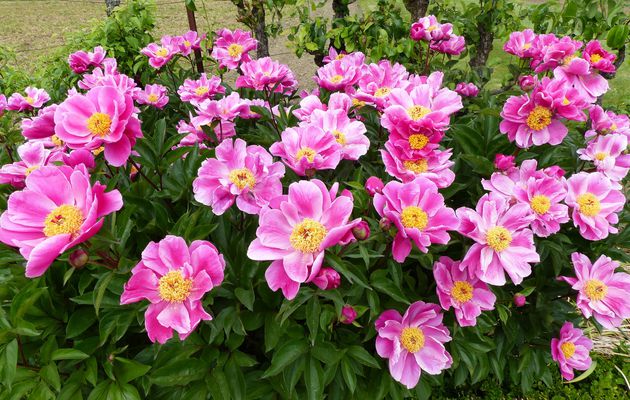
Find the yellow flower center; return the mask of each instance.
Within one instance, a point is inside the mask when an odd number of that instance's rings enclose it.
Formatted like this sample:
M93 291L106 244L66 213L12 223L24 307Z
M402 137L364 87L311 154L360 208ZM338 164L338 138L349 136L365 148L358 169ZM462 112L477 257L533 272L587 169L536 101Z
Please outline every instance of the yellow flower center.
M391 91L392 90L388 87L380 87L375 91L374 96L380 98L388 95Z
M543 195L534 195L530 202L530 207L535 213L539 215L543 215L549 211L551 204L550 200L547 196Z
M590 55L590 59L591 63L596 63L602 60L602 56L599 54L595 53Z
M407 113L412 120L416 121L420 119L431 112L429 108L418 105L413 105L415 106L410 107L407 109Z
M586 296L591 300L598 301L604 299L607 293L608 289L607 285L599 280L595 279L591 279L586 282L584 287L584 291Z
M294 227L289 240L294 249L298 250L304 253L313 253L319 250L321 244L328 232L324 225L319 222L309 218L306 218Z
M416 327L406 327L402 329L400 337L400 343L404 349L411 353L415 353L421 350L424 346L425 342L425 338L423 333L421 329Z
M560 345L560 348L566 360L567 359L571 358L574 354L576 348L574 343L572 342L565 342Z
M526 43L521 47L525 50L530 49L532 46L532 44L530 43Z
M401 221L403 226L407 228L414 228L422 230L427 226L428 222L428 217L426 213L422 208L415 206L408 206L403 209L401 213Z
M599 152L595 154L595 159L599 161L603 161L608 155L607 153L603 152Z
M427 29L428 32L431 32L435 30L436 28L437 30L437 26L435 25L430 25Z
M460 303L465 303L469 301L473 298L473 286L469 283L465 281L455 281L453 287L451 291L451 297L455 300Z
M147 98L150 103L154 103L158 101L159 98L157 94L151 93Z
M56 208L48 214L44 222L44 234L49 237L61 234L67 234L76 235L79 231L84 220L84 217L80 209L76 206L64 204Z
M416 150L420 150L424 148L428 143L429 139L426 135L422 134L413 134L409 137L408 141L411 148L412 149Z
M564 97L562 101L562 105L566 106L570 104L570 100L568 98Z
M332 132L336 140L339 144L344 145L346 144L346 137L344 133L338 130L333 130L333 132Z
M338 54L335 58L336 60L340 60L344 58L347 55L345 54L341 53L343 54Z
M109 134L112 121L109 115L104 113L96 112L89 117L87 121L87 128L93 135L97 136L104 137Z
M93 150L92 149L92 153L95 157L96 156L100 154L104 151L104 146L101 146L97 148Z
M552 114L551 110L545 107L541 106L536 106L530 113L528 117L526 122L529 127L534 130L539 131L551 124L551 120Z
M239 190L241 190L246 187L253 188L256 182L255 178L251 170L247 168L243 168L237 169L232 170L229 174L229 180L237 186Z
M313 162L316 155L316 151L309 147L303 147L297 152L295 157L296 161L300 161L303 157L307 158L308 162Z
M174 303L180 303L187 299L192 289L193 284L193 280L184 278L180 270L176 270L170 271L159 279L158 288L159 294L162 300Z
M34 99L32 97L28 96L27 96L24 98L27 103L32 105L34 103Z
M428 169L428 161L425 159L420 159L418 160L408 160L403 162L404 167L408 170L413 172L417 174L425 173Z
M184 43L185 47L189 47L191 46L191 42L187 40L184 40L183 45Z
M615 131L617 130L617 126L614 122L610 127L610 129L609 127L610 131Z
M342 81L343 77L344 76L338 75L333 75L335 76L331 77L329 81L332 83L338 83Z
M366 103L355 98L353 98L352 101L353 106L358 107L362 107L366 105Z
M577 201L579 208L579 212L584 215L590 217L596 216L600 212L601 208L600 201L596 196L591 193L585 193L578 196Z
M510 245L512 241L512 237L509 231L505 228L501 226L496 226L488 230L486 237L486 241L489 247L490 247L497 252L500 252L506 249Z
M196 87L195 91L194 91L197 96L202 96L209 92L209 88L205 86L201 86L197 88Z
M566 66L566 65L570 64L573 59L577 58L577 56L573 55L571 55L566 57L562 60L562 64Z
M168 54L168 50L166 48L162 47L155 52L155 53L157 56L162 57L166 57Z
M231 44L228 48L228 53L230 57L236 57L240 56L243 52L243 46L242 46L238 44L234 43L235 44Z
M63 141L60 139L59 139L57 135L53 135L52 137L51 135L51 140L54 145L59 147L63 145Z
M28 167L25 171L25 176L29 176L32 172L36 170L40 167L39 165L35 165L35 166Z

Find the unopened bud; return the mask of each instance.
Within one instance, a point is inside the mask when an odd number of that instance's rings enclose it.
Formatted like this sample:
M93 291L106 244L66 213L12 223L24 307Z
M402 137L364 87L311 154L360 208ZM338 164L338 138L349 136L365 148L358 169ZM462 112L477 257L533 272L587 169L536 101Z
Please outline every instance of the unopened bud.
M369 224L365 221L360 221L352 230L352 232L355 238L360 241L366 240L369 238L370 234L370 229Z
M69 262L71 266L77 269L80 269L84 267L87 263L89 259L89 255L85 250L81 249L76 250L70 254L69 258Z

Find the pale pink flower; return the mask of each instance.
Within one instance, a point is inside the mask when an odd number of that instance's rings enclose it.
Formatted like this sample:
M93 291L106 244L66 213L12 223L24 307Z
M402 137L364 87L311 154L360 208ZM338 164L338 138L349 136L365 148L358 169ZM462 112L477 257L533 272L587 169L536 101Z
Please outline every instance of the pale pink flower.
M581 159L593 162L598 172L602 173L614 183L617 189L621 189L620 181L625 177L630 169L630 154L625 154L628 146L628 140L626 136L619 134L608 134L610 135L600 136L590 142L586 149L578 149L577 152Z
M581 236L589 240L603 240L611 233L615 234L619 231L613 225L619 221L618 214L623 208L626 200L624 194L615 189L611 180L601 173L597 172L591 173L581 172L572 176L567 180L568 190L565 202L572 210L572 218L575 226L579 228Z
M80 50L74 53L70 54L68 58L68 62L70 67L74 73L81 74L87 71L91 67L102 67L102 63L106 56L106 52L103 47L97 46L91 51L87 52Z
M240 68L243 74L236 79L236 88L250 88L261 91L266 90L287 94L297 90L297 83L292 72L287 65L278 62L273 60L269 57L265 57L259 59L243 63Z
M475 210L465 207L457 209L456 213L460 221L459 232L463 235L472 239L476 242L469 249L460 266L461 269L467 268L470 276L475 276L484 282L494 285L501 286L506 283L505 272L509 275L514 284L520 284L524 278L531 274L531 264L540 262L540 258L534 246L533 233L528 227L534 218L528 205L520 203L510 206L504 197L491 193L483 196L478 202Z
M630 140L630 120L627 115L621 114L618 115L611 111L605 111L598 105L594 105L589 109L589 113L591 121L591 129L585 132L585 137L588 138L597 135L604 135L612 133L615 134L621 134L625 136Z
M392 65L389 60L382 60L375 64L374 63L364 66L361 77L358 82L359 89L354 96L355 99L373 105L379 110L383 110L389 105L388 99L392 89L397 88L405 89L406 85L406 80L409 74L403 65L396 63Z
M534 42L537 36L532 29L527 29L510 33L509 40L503 45L503 50L520 58L531 58L536 50L534 46Z
M513 194L518 201L529 206L532 214L535 218L531 223L531 227L534 233L540 237L547 237L559 231L560 225L569 221L568 207L560 202L564 200L567 192L565 179L556 179L548 176L541 178L530 177L524 184L515 185Z
M349 118L346 111L337 109L327 111L315 110L311 116L308 125L316 126L333 136L340 146L341 158L349 160L357 160L367 153L370 144L369 140L365 134L368 131L363 123Z
M257 49L258 41L252 37L250 32L244 31L237 29L233 31L224 28L217 31L217 37L213 46L211 56L219 62L220 67L231 69L235 69L242 63L251 61L251 57L249 56L249 52Z
M32 172L26 179L26 186L24 190L12 193L9 197L7 209L0 217L0 241L10 246L18 247L22 256L26 259L26 277L40 277L58 256L67 250L87 240L99 231L104 221L103 217L120 209L123 203L121 194L116 190L105 193L105 186L99 183L91 184L89 175L84 166L79 166L74 169L66 166L44 166Z
M149 58L149 64L154 68L159 69L171 60L179 51L178 41L170 36L166 35L161 38L160 44L155 43L151 43L140 51L141 53Z
M201 41L206 39L206 35L203 33L200 37L197 32L192 30L187 32L183 35L176 38L177 40L179 51L183 56L187 56L191 54L192 51L200 49Z
M53 151L45 149L44 144L40 142L26 142L18 147L17 152L21 160L13 163L4 165L0 170L0 184L10 184L17 188L23 188L26 177L39 168L53 163L62 159L62 155L59 151L53 150Z
M449 332L442 322L443 315L438 305L417 301L413 302L402 317L397 310L385 310L374 323L377 332L376 347L377 352L380 356L389 360L389 370L392 378L401 383L410 389L417 385L422 371L432 375L438 375L444 370L450 368L452 362L452 358L443 345L451 340Z
M144 104L153 106L159 109L163 109L165 105L169 102L168 90L165 86L157 84L150 84L145 86L144 90L140 91L136 94L135 99L138 104Z
M193 241L189 247L182 237L168 235L158 243L150 242L142 253L142 259L132 270L132 276L126 284L120 300L121 304L128 304L148 299L150 303L145 313L145 325L150 341L163 344L173 336L173 331L177 332L180 340L186 339L202 320L209 320L213 319L203 308L202 300L205 294L222 283L224 278L225 262L223 257L212 243L201 240Z
M427 15L429 16L422 17L411 25L410 32L410 36L413 40L420 41L438 41L448 39L452 32L452 26L450 23L444 24L440 24L434 15Z
M424 156L420 156L414 159L406 159L404 153L390 142L385 142L385 149L380 150L386 172L390 175L404 182L409 182L420 176L424 177L430 180L439 188L444 188L450 186L453 182L455 178L454 172L449 168L455 164L450 159L452 150L450 149L443 151L435 149L428 153Z
M477 317L484 311L493 310L496 299L496 297L485 283L474 277L469 277L467 272L459 269L460 261L455 261L448 257L440 257L438 261L434 263L433 269L433 273L436 283L436 289L441 306L446 311L453 307L458 322L460 326L475 326Z
M259 219L259 226L256 232L257 237L249 246L247 255L251 260L260 261L274 260L265 273L268 285L274 291L281 289L285 297L290 300L296 296L301 283L310 282L318 275L324 258L324 253L327 248L337 245L360 220L349 221L354 204L348 196L336 196L339 184L335 183L329 191L323 182L316 180L294 182L289 186L288 195L280 197L271 203L270 207L261 209Z
M221 79L216 76L211 76L209 79L206 74L203 72L198 80L186 79L183 84L179 88L177 92L183 102L189 102L194 105L197 105L207 99L211 99L216 95L225 93L225 87L221 85Z
M349 56L347 56L340 60L334 60L316 70L317 75L313 77L314 81L321 87L331 91L344 90L358 82L361 77L361 65L356 65L352 62L348 62Z
M296 117L301 121L305 122L309 122L312 114L316 110L320 110L325 111L329 108L326 104L322 103L318 96L314 95L308 95L300 100L299 104L299 108L293 110L292 113Z
M46 90L28 86L25 90L25 95L18 93L12 94L7 101L7 110L16 111L30 111L36 108L40 108L51 99Z
M571 284L573 289L578 291L577 300L577 306L586 319L592 317L607 329L613 329L620 326L624 319L630 318L630 300L627 295L630 291L630 274L623 272L614 272L621 264L602 254L593 265L587 256L577 252L573 252L571 257L575 272L576 278L563 276L557 278Z
M462 36L451 34L449 38L445 40L435 43L431 43L430 46L431 50L451 55L458 55L462 53L465 49L465 38Z
M456 230L459 223L452 208L444 206L444 197L439 193L436 185L428 179L423 177L418 177L412 181L405 183L393 181L386 184L381 194L374 194L374 206L379 215L388 219L398 228L392 247L393 259L402 264L412 250L412 241L424 253L428 253L428 247L432 244L447 244L450 239L449 230Z
M37 116L22 119L21 124L21 128L23 136L28 139L41 139L53 136L55 133L54 115L57 107L56 103L49 106L41 108L38 112Z
M592 361L589 354L590 350L594 347L591 340L583 334L582 330L575 328L571 322L565 322L560 331L560 337L551 339L551 349L552 359L559 364L562 377L567 380L572 380L574 377L574 369L585 371L591 366Z

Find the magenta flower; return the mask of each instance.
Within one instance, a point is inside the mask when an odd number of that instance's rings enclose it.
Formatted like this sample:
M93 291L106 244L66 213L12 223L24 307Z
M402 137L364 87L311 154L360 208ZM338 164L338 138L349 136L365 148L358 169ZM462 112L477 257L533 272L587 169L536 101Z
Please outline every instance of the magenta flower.
M381 60L376 64L372 63L364 67L360 79L357 81L359 88L354 96L357 100L373 105L380 111L384 110L389 104L388 99L392 89L397 88L405 89L406 85L406 81L409 74L403 65L396 63L392 65L389 60Z
M150 242L142 253L142 259L132 270L132 276L126 284L120 300L121 304L128 304L147 299L150 303L145 313L145 324L148 336L152 342L163 344L173 336L173 331L177 331L180 340L184 340L197 327L201 320L211 320L212 318L204 309L202 303L203 296L215 287L221 284L224 278L225 262L223 257L212 243L201 240L193 241L189 247L182 237L168 235L158 243Z
M340 60L334 60L317 69L317 75L313 79L319 86L328 90L333 91L344 90L358 82L361 77L361 65L357 65L349 60L349 57L345 57Z
M290 300L296 296L301 283L310 282L317 276L323 262L325 249L338 244L360 220L349 221L353 207L353 201L347 196L336 196L338 184L334 184L329 192L323 182L317 180L293 182L289 187L288 194L271 203L269 208L264 208L260 210L259 225L256 234L257 238L249 245L247 256L254 261L274 260L265 273L268 286L274 291L281 289L285 297Z
M56 136L71 148L85 148L89 150L95 150L104 145L105 158L112 166L120 166L126 163L131 153L131 149L137 138L142 137L140 122L137 118L132 96L109 86L99 86L90 90L85 94L76 94L69 97L58 106L54 116Z
M4 111L8 109L8 106L6 97L4 94L0 94L0 118L4 113Z
M593 162L598 172L602 173L612 181L616 189L621 189L620 181L625 177L630 169L630 154L625 154L628 144L628 140L626 136L619 134L608 134L610 135L600 136L589 143L586 149L578 149L577 153L580 155L580 159Z
M357 311L351 306L346 304L342 308L340 320L341 323L349 325L353 323L357 316Z
M494 164L495 168L499 170L500 171L506 171L510 170L515 167L515 156L511 155L509 156L502 154L497 154L495 155Z
M99 231L103 223L103 217L120 209L123 203L120 193L115 189L105 194L105 186L99 183L91 185L89 174L83 165L73 169L66 166L44 166L33 171L26 179L26 186L24 190L12 193L9 197L7 210L0 217L0 241L10 246L18 247L22 255L26 260L26 276L31 278L41 276L58 256L67 250L87 240Z
M55 132L54 114L57 107L56 103L49 106L41 108L38 112L37 116L22 119L21 124L21 128L23 136L28 139L41 139L53 136Z
M384 184L382 180L379 178L375 176L370 176L366 181L365 185L365 189L371 197L378 193L382 193L382 189L384 188Z
M455 179L455 175L450 168L455 163L449 159L452 154L450 149L443 151L437 150L433 150L424 156L411 159L407 159L404 153L397 147L388 141L385 145L385 149L381 149L381 154L386 172L390 175L404 182L409 182L420 176L427 178L431 181L439 188L444 188L450 186Z
M563 276L558 278L570 284L574 290L578 290L577 301L577 306L586 318L594 317L600 324L609 329L619 327L625 318L630 318L630 302L628 295L630 288L630 274L614 271L619 267L619 263L604 255L600 256L593 265L588 257L575 251L571 256L576 278Z
M503 50L520 58L531 58L534 54L536 50L534 46L534 42L537 36L532 29L526 29L521 32L519 31L510 33L509 40L503 45Z
M460 326L475 326L477 317L484 311L493 310L496 299L496 297L485 283L474 277L469 277L467 272L459 268L460 262L455 261L448 257L440 257L438 261L434 263L433 272L436 283L436 289L441 306L446 311L453 307L458 322Z
M232 32L228 29L222 29L217 32L217 37L214 43L211 55L214 59L218 61L220 66L230 69L236 69L241 63L252 61L248 53L253 50L256 50L258 43L256 39L252 38L251 33L238 29Z
M196 201L212 207L213 214L222 215L236 200L237 207L242 211L249 214L258 214L261 208L267 206L272 199L282 194L282 184L280 180L284 175L285 169L283 164L279 162L273 162L273 158L263 147L255 145L247 146L246 142L241 139L225 139L215 150L215 158L206 159L199 168L198 176L193 182L193 189Z
M588 42L583 52L582 57L589 62L591 67L602 72L610 73L614 73L616 69L614 62L616 58L615 54L608 52L602 48L601 43L597 40L593 40Z
M581 370L586 370L590 367L592 362L589 353L593 346L592 341L583 334L582 330L575 328L571 322L565 322L560 331L560 337L551 339L551 349L552 359L559 364L561 373L564 379L571 380L574 378L574 369Z
M615 189L611 180L601 173L597 172L591 173L581 172L570 177L567 182L568 190L565 203L573 209L572 218L575 226L579 228L581 236L589 240L601 240L606 238L610 232L614 234L619 231L611 225L618 223L618 214L623 208L626 200L623 193Z
M524 278L531 274L531 263L536 263L541 260L534 246L533 232L527 228L534 218L527 204L518 204L511 206L504 197L491 193L483 196L478 202L475 210L464 207L457 209L456 213L460 221L459 232L463 235L472 239L476 242L468 251L461 263L460 269L467 268L471 277L475 276L484 282L494 285L501 286L506 283L505 272L509 275L514 284L520 284Z
M203 72L198 80L186 79L183 84L179 88L177 92L183 102L189 102L196 106L206 99L211 99L216 95L225 93L225 88L221 84L221 79L216 76L211 76L209 79L206 74Z
M313 277L312 283L322 290L331 290L335 289L340 286L340 276L338 272L331 268L327 267L322 267L314 278Z
M151 43L140 51L141 53L149 58L149 64L154 68L159 69L171 60L179 51L178 41L170 36L166 35L161 38L160 44L155 43Z
M456 85L455 92L464 97L475 97L477 96L479 92L479 88L475 85L472 83L461 82Z
M410 37L416 41L438 41L448 39L452 32L452 25L448 23L446 24L440 24L434 15L427 15L429 16L422 17L416 22L413 23L410 30Z
M45 90L29 86L25 90L26 97L20 93L15 93L10 96L7 102L7 110L16 111L30 111L36 108L40 108L45 103L49 101L50 97Z
M422 371L432 375L440 374L442 370L450 368L452 361L452 356L445 350L444 343L449 342L451 338L448 330L442 323L443 315L438 305L417 301L410 306L402 317L397 310L385 310L374 323L378 335L376 339L376 349L379 356L389 359L389 371L393 378L410 389L417 385Z
M523 91L528 92L538 85L538 79L536 76L528 75L523 75L518 78L518 82L519 86Z
M165 86L157 84L150 84L145 86L144 90L137 92L135 99L138 104L143 104L150 105L159 109L162 109L169 101L168 90Z
M452 55L458 55L462 53L465 49L465 37L451 34L449 38L445 40L430 44L430 49L438 52L447 54Z
M605 111L598 105L594 105L589 109L589 114L591 121L591 129L585 132L585 137L589 138L598 134L605 135L611 133L625 135L630 141L630 120L627 115L621 114L618 115L611 111Z
M529 179L533 177L537 179L548 177L560 179L564 173L560 168L561 173L558 172L559 167L554 166L537 171L537 161L533 159L523 161L520 167L513 167L501 172L496 172L492 174L490 180L482 179L481 183L484 189L504 197L510 203L516 202L515 189L517 186L526 187Z
M23 188L26 177L39 168L46 165L53 165L53 162L62 160L62 153L58 151L53 151L45 149L44 144L40 142L26 142L18 147L17 151L21 161L15 162L11 164L7 164L0 168L0 184L10 184L14 187L19 188Z
M282 158L283 162L297 174L301 176L305 176L318 170L333 169L337 167L341 158L341 146L337 141L333 135L314 125L310 125L301 127L287 128L281 135L281 141L272 144L269 150L275 156Z
M516 307L524 307L526 304L526 296L525 296L522 294L518 293L513 296L513 302Z
M555 179L551 177L536 178L530 177L524 185L515 185L514 190L514 197L520 202L529 206L532 214L535 218L531 223L531 227L534 233L540 237L547 237L559 231L560 225L569 221L568 207L560 202L564 200L567 192L565 179Z
M274 92L287 94L297 89L297 83L292 72L287 65L278 62L273 60L269 57L266 57L243 63L241 66L242 75L237 78L236 83L236 88L250 88L261 91L264 90L274 90Z
M535 42L536 47L531 65L535 73L540 73L548 70L552 70L559 66L569 64L572 60L576 58L575 53L582 47L583 43L572 39L568 36L563 37L559 39L552 34L547 35L537 35Z
M201 41L207 37L203 33L200 37L197 32L192 30L185 33L184 35L176 37L177 42L180 54L184 56L190 55L192 51L200 49Z
M375 194L374 199L374 206L379 215L388 219L397 227L398 231L394 239L392 250L394 260L402 264L412 250L412 240L422 252L427 253L430 245L434 243L439 244L446 244L450 239L447 230L456 230L459 223L453 210L445 206L443 196L439 193L436 185L428 179L423 177L419 177L407 183L392 181L386 184L381 194Z
M602 76L591 68L590 62L582 58L574 57L568 57L561 65L554 69L554 78L566 81L577 90L580 96L586 101L593 104L597 99L608 91L609 87L608 81Z
M73 72L77 74L81 74L87 71L91 67L103 67L102 63L106 56L106 51L100 46L96 46L93 50L94 51L86 52L82 50L76 52L69 55L68 60L69 65Z
M332 135L340 146L341 155L341 159L356 160L367 153L370 143L369 139L364 134L368 131L362 122L349 118L346 112L338 109L327 111L315 110L311 116L309 125L317 126L329 134ZM303 126L308 125L303 123Z

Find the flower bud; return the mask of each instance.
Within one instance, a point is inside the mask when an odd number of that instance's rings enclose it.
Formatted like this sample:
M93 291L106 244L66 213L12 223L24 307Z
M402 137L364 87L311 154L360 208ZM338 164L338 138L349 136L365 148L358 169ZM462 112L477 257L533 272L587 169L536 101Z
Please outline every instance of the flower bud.
M479 88L475 85L472 83L470 83L461 82L456 85L455 92L464 97L475 97L477 96L479 92Z
M80 269L84 267L87 263L89 259L89 255L85 250L81 249L76 250L70 254L69 258L69 262L71 266L77 269Z
M513 300L516 307L522 307L524 306L526 302L526 298L524 295L520 294L516 293L518 294L515 294Z
M305 170L305 176L310 179L314 177L317 171L317 170L313 168L309 168Z
M367 179L367 180L365 184L365 188L369 195L373 197L376 193L380 194L384 186L384 185L381 179L377 177L373 176L372 176Z
M388 218L384 217L379 221L379 228L384 231L388 231L391 227L391 222Z
M513 156L509 156L502 154L496 154L495 157L494 164L495 168L501 171L506 171L510 169L515 167L515 157Z
M329 267L322 267L318 273L312 281L317 287L323 290L332 290L337 288L340 284L340 276L337 271Z
M365 221L361 220L352 230L352 233L356 239L360 241L369 239L370 234L370 229L369 224Z
M346 324L352 324L356 318L357 317L357 313L355 309L351 306L349 305L344 305L341 312L340 322Z
M531 90L535 87L536 83L536 78L530 75L523 75L518 78L518 83L521 89L526 92Z

